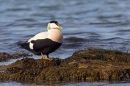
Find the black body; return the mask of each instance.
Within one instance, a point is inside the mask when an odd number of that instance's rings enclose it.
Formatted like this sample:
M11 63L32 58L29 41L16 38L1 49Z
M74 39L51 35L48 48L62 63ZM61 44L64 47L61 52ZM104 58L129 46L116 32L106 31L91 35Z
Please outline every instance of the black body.
M21 47L28 50L37 55L41 55L41 53L47 55L48 58L49 56L48 57L49 53L51 53L58 49L61 45L63 43L58 43L54 41L53 41L50 39L47 38L45 39L32 40L31 43L33 43L33 49L30 49L29 46L29 42L18 44L22 46Z

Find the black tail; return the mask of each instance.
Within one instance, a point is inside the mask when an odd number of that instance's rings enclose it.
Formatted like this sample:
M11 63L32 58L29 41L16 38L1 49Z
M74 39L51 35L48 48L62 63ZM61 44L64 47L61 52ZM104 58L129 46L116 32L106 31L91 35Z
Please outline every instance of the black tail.
M39 52L37 52L29 48L29 43L27 42L23 42L25 43L21 42L16 43L23 48L27 50L32 52L33 53L37 55L41 55L41 53Z
M30 52L29 43L27 42L23 42L25 43L20 42L16 43L23 48L29 50Z

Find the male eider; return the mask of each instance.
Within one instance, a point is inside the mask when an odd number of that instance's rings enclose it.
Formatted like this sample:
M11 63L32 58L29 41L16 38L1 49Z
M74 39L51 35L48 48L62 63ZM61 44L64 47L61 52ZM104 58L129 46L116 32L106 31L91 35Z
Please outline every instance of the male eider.
M61 45L63 41L63 36L60 30L62 29L61 25L56 21L51 21L48 23L47 30L49 30L45 32L41 32L37 34L33 37L28 40L27 42L23 43L20 44L22 48L26 49L37 55L42 55L42 59L47 59L51 60L49 58L49 54L53 52L58 49ZM47 55L47 58L44 58L44 54Z

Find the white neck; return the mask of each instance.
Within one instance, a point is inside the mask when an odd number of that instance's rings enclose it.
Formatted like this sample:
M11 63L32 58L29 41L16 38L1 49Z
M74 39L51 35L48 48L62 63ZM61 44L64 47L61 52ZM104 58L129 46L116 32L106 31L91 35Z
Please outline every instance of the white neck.
M61 43L63 42L63 36L60 30L58 29L50 29L52 30L48 30L48 34L49 32L48 37L48 38L56 42Z

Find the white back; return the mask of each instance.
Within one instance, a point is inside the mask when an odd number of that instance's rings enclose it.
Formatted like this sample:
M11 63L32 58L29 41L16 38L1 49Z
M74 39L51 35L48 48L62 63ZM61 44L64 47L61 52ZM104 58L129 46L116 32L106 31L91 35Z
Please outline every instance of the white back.
M43 39L47 38L48 36L48 32L41 32L37 34L33 37L28 40L30 49L33 49L33 44L31 42L32 40Z
M31 40L44 39L48 37L48 32L41 32L37 34L33 37L28 40L28 42L31 42Z

